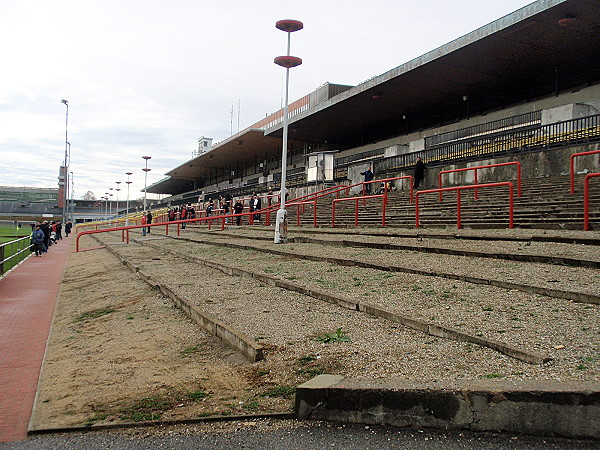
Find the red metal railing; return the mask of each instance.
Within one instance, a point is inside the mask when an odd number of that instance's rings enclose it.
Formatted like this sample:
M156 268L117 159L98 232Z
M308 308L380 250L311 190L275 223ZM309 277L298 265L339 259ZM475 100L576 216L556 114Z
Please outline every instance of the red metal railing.
M373 195L334 199L332 202L332 227L335 227L335 206L337 202L351 201L355 201L355 226L358 226L358 210L359 200L363 199L364 200L371 198L382 198L382 226L385 227L386 221L387 197L387 190L384 190L384 194L379 194Z
M596 151L591 151L575 153L570 156L570 193L573 194L575 193L574 177L575 175L574 164L574 160L576 157L600 153L600 150L594 150Z
M474 185L478 185L478 169L483 169L502 166L515 165L517 166L517 189L518 197L521 197L521 162L508 162L506 163L500 163L480 166L457 169L448 170L440 171L438 174L438 188L442 189L442 175L445 174L473 170L474 172ZM476 201L478 198L478 190L476 187L474 190L474 197ZM440 190L439 195L439 199L440 203L443 199L442 197L442 193Z
M600 173L590 173L592 174L587 174L584 180L584 231L590 231L589 222L589 183L590 179L596 177L600 177Z
M509 227L510 229L514 228L513 223L513 211L514 207L513 198L513 182L498 182L496 183L491 183L474 185L443 188L419 191L416 193L415 210L415 225L418 229L420 225L419 216L419 195L438 192L457 191L457 229L461 229L461 198L460 193L462 190L482 188L490 187L505 186L509 186Z

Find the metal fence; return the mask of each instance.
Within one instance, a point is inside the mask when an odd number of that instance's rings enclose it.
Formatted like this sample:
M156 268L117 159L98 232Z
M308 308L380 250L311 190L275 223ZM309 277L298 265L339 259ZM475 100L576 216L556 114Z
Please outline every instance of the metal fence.
M30 236L19 238L12 241L0 244L0 275L2 275L15 266L21 261L27 257L30 253L29 249L31 244L30 241Z
M482 157L498 156L515 152L522 152L537 151L549 148L555 148L600 142L600 115L586 117L533 128L517 129L495 133L484 136L478 136L416 152L404 154L376 161L374 165L374 172L379 173L408 169L413 167L417 156L422 158L428 164L437 163L476 160Z
M536 111L502 119L447 132L432 136L425 137L425 148L430 148L442 144L464 139L470 137L479 137L492 133L496 133L500 131L514 130L518 128L537 126L541 126L541 111Z

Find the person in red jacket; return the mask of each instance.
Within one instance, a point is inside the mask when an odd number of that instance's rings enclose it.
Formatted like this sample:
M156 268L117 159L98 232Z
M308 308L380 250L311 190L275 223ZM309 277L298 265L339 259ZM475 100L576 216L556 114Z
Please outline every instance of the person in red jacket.
M147 225L147 216L145 211L144 211L141 218L141 225ZM142 235L145 236L146 236L146 226L142 227Z

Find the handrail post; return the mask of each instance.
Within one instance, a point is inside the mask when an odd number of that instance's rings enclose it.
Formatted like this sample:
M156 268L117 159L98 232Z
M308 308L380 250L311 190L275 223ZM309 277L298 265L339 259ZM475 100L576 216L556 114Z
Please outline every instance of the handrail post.
M383 200L382 217L382 227L385 227L386 223L386 218L387 198L387 190L384 186Z
M518 193L518 197L520 197L522 196L522 192L521 187L522 187L521 176L521 163L519 162L517 162L517 173L518 189L517 187Z
M169 232L169 227L168 222L166 222L165 235L168 236Z
M335 206L336 200L333 200L332 203L332 228L335 228Z
M573 194L574 194L575 190L574 189L574 159L576 155L577 154L572 154L570 157L570 193Z
M457 229L461 229L461 190L459 189L457 189Z
M413 203L414 201L414 180L413 176L409 176L409 185L410 199L410 203Z
M181 226L180 222L177 222L177 235L179 238L180 234L180 224Z
M128 244L130 243L130 239L129 228L127 228L126 231L126 243Z
M223 216L222 219L222 225L221 229L222 231L226 228L225 227L226 216Z
M415 228L419 228L419 193L418 191L415 195Z
M438 188L440 189L443 188L442 187L442 175L444 172L445 171L440 171L438 174ZM441 202L443 201L443 197L442 192L441 190L439 192L439 202Z
M476 168L474 168L474 184L477 185L478 185L478 169ZM478 189L479 188L475 187L474 191L474 200L478 200Z
M358 214L359 202L357 198L355 201L355 226L358 226ZM363 196L363 200L365 203L366 205L366 200Z
M509 229L513 229L514 228L513 217L514 206L513 199L513 184L509 182Z
M297 206L297 225L299 228L300 224L300 203L299 203L295 206Z
M317 200L314 200L313 203L313 224L314 228L317 228Z

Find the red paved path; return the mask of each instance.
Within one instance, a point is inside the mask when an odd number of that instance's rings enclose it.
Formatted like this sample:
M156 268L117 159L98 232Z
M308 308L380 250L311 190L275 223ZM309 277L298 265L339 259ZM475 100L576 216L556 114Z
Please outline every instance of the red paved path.
M34 401L39 376L60 285L70 247L71 238L60 241L41 257L31 257L0 280L0 442L5 442L25 439Z

